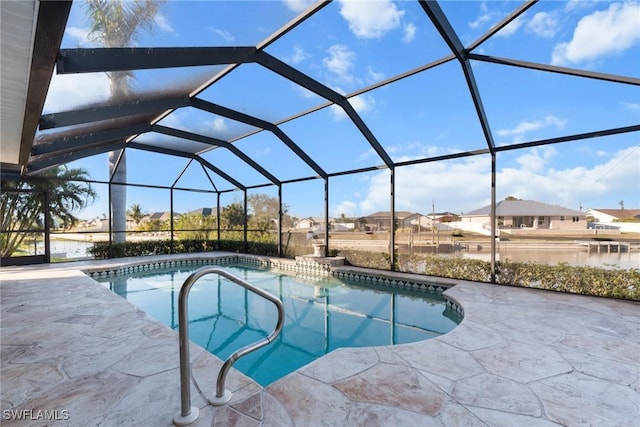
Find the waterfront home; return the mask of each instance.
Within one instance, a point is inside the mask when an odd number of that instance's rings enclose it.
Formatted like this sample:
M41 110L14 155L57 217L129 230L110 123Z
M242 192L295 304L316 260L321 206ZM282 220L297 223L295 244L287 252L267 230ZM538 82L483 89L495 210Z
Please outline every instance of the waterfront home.
M640 209L586 209L586 215L591 216L595 222L614 222L622 220L627 220L631 218L634 218L640 221Z
M299 220L295 222L295 229L301 229L320 230L324 225L324 219L317 217L307 217Z
M451 222L459 219L456 214L449 212L444 212L424 214L405 211L397 211L395 214L395 220L396 228L410 228L417 231L430 229L439 223ZM359 224L368 226L370 231L381 231L390 229L391 219L391 214L388 210L381 212L376 212L365 217L359 218Z
M586 213L557 205L553 205L531 200L504 200L496 203L496 225L501 231L518 230L560 230L564 231L575 230L587 230ZM491 207L490 205L461 215L462 221L485 224L490 228Z

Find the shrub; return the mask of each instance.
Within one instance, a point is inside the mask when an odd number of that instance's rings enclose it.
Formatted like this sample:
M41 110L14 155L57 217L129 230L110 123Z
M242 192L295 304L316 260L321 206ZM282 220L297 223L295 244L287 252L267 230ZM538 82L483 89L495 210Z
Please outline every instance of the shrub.
M248 241L245 249L244 241L232 240L200 240L196 239L180 240L173 241L173 252L171 247L172 243L170 239L164 240L155 240L135 242L112 243L104 242L94 243L93 247L89 248L88 252L97 259L102 259L126 257L178 253L193 253L215 251L223 251L241 253L246 253L271 256L277 256L277 244L266 242L256 242Z
M633 300L640 300L640 269L626 269L585 266L571 266L566 263L553 265L531 262L514 262L506 261L496 263L496 283L503 285L534 288L588 295ZM483 282L491 282L491 262L457 257L443 257L435 255L417 255L401 255L397 257L398 271L421 274L432 276ZM390 262L388 254L375 253L363 251L341 251L340 255L345 256L352 265L368 268L389 269Z

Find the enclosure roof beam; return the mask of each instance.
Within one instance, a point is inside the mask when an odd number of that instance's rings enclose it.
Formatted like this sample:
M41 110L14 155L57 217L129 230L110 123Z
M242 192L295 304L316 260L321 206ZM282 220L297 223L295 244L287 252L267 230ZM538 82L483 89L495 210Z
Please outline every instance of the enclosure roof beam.
M571 135L527 142L509 145L495 148L497 152L534 147L543 145L547 145L588 139L622 134L634 132L640 132L640 125L632 125L630 126L606 129L592 132Z
M40 119L39 129L43 130L68 126L79 125L86 123L128 117L137 115L154 113L170 109L175 109L189 105L189 97L185 95L181 96L174 96L158 99L138 101L138 100L112 105L103 105L74 110L42 115Z
M493 137L479 91L468 56L468 50L464 46L439 5L436 1L430 1L420 0L419 2L425 12L460 63L466 80L469 91L473 101L478 118L484 134L487 145L492 152L496 149Z
M612 82L640 86L640 78L629 77L604 73L595 72L587 70L581 70L570 68L513 59L471 53L467 54L470 59L498 64L556 73Z
M25 106L24 118L22 122L22 130L20 138L20 146L18 158L19 164L24 166L28 162L38 123L45 101L53 73L55 59L63 37L72 2L68 1L39 1L38 6L38 11L33 48Z
M495 25L490 28L487 32L480 37L467 48L467 51L472 51L491 37L497 33L502 29L508 25L527 10L538 2L538 0L528 0L523 3L517 8Z
M291 31L330 3L332 0L321 0L308 7L308 8L261 42L256 47L257 50L262 50ZM240 64L235 63L228 65L221 70L217 72L209 79L189 93L189 97L194 97L201 93L215 83L238 67ZM168 110L154 118L153 123L157 123L169 114L174 110Z
M257 52L258 63L264 67L289 80L342 107L345 112L367 140L372 147L389 168L393 167L393 161L345 97L280 60L263 51Z
M50 154L45 154L32 157L26 170L26 175L32 175L49 168L81 159L87 157L96 155L125 148L125 140L121 139L116 141L109 141L89 146L85 146L72 150L67 150Z
M280 181L234 145L222 140L194 133L159 125L152 125L152 131L181 138L195 141L215 146L226 148L269 180L274 184L279 184Z
M67 137L62 137L61 139L37 144L33 146L32 151L33 156L45 154L51 154L55 152L65 152L74 151L83 147L97 144L103 142L118 139L123 139L131 136L148 132L151 130L151 126L147 124L141 124L123 128L118 128L97 132Z
M21 168L19 165L3 163L0 163L0 179L5 180L17 180L20 178Z
M145 144L133 142L129 142L126 147L136 149L163 154L174 155L172 156L194 159L208 168L215 173L242 190L246 189L245 186L206 160L195 154L182 151L169 149L160 147L156 147Z
M252 47L183 47L131 48L88 48L60 49L57 61L57 74L79 73L124 71L149 69L236 64L255 62L257 49Z
M272 133L278 138L302 160L319 175L324 178L327 176L327 173L281 130L276 125L255 117L197 98L192 98L191 103L192 107L228 118L233 120L266 130Z
M264 67L283 77L336 104L340 104L345 98L337 92L282 61L263 51L257 52L257 62Z

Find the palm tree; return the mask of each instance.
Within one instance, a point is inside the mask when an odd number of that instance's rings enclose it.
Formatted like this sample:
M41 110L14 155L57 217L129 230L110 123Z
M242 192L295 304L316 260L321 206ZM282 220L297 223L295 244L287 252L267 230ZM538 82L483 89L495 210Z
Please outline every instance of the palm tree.
M126 47L136 40L140 30L151 30L156 13L164 1L160 0L86 0L85 7L90 23L89 39L106 47ZM126 238L126 185L111 185L111 215L115 232L113 236L116 242L123 242ZM110 83L111 99L127 97L131 92L130 86L134 74L130 71L107 72ZM115 182L127 183L127 178L125 149L109 152L109 173Z
M60 224L65 228L69 228L76 224L78 220L75 213L90 204L96 198L96 193L88 182L81 182L87 180L89 176L86 170L78 168L74 169L59 166L45 171L37 181L2 182L3 191L0 195L0 209L3 233L0 239L0 256L5 257L11 256L27 236L26 230L42 229L45 207L43 193L48 191L51 221Z
M136 224L137 228L144 217L144 214L140 205L138 204L133 204L133 206L132 204L127 212L127 216L131 218Z

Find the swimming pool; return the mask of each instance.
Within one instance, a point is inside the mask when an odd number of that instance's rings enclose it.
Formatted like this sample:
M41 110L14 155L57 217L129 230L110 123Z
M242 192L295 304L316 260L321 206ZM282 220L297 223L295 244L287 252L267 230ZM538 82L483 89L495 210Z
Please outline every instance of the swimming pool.
M302 280L292 275L247 265L223 265L224 269L273 294L283 301L285 309L285 324L281 333L273 343L239 359L234 367L265 386L333 350L343 347L376 346L414 342L438 336L450 331L461 321L461 315L450 307L442 296L436 293L391 290L331 276ZM189 299L189 328L191 340L224 360L237 349L266 337L273 329L276 323L277 314L273 304L217 275L208 275L200 279L192 288ZM128 274L94 278L150 315L177 331L178 325L178 296L181 286L188 276L201 266L183 266L140 271Z

